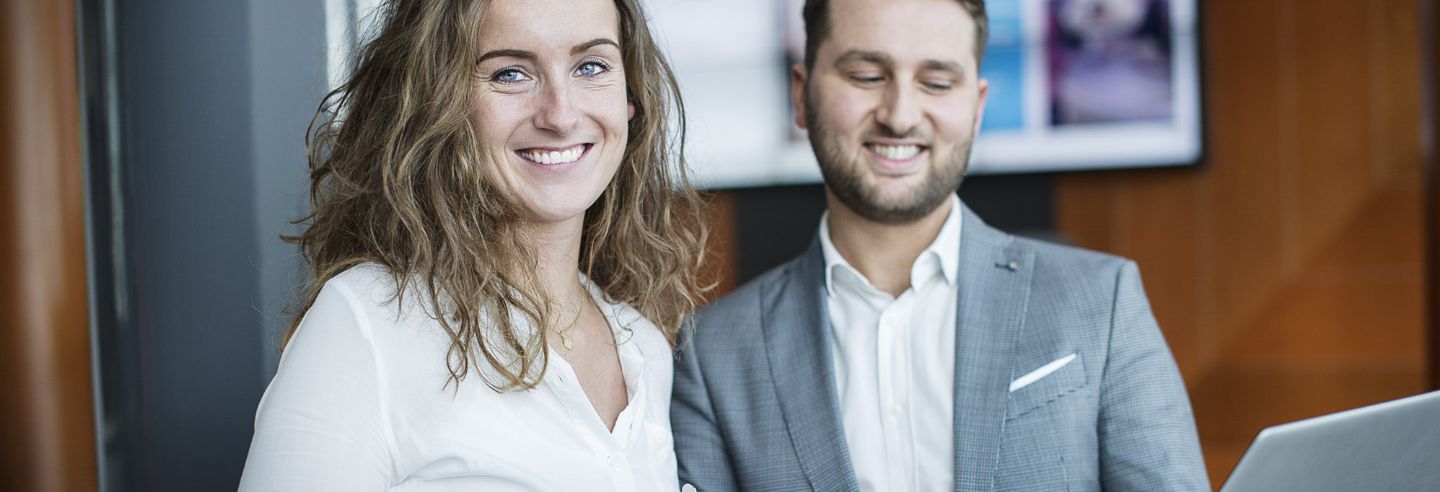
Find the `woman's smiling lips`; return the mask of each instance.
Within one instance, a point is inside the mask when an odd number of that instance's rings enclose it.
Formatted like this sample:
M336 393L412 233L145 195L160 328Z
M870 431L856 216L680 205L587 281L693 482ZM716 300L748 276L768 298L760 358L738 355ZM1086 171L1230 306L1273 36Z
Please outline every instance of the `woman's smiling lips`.
M586 156L594 144L584 143L562 148L556 147L534 147L517 150L515 154L528 163L546 168L555 169L561 166L578 162Z

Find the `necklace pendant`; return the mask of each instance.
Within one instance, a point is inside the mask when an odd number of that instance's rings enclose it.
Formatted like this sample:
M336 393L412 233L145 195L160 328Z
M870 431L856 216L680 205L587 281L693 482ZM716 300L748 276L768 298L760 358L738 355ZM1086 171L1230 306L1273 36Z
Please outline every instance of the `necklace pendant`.
M565 349L569 350L573 350L574 346L573 340L567 335L561 335L562 343Z

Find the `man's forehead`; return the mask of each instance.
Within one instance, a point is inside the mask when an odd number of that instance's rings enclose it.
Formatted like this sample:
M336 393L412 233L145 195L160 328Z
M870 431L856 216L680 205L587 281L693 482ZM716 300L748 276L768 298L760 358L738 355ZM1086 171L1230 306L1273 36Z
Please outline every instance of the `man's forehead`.
M884 53L897 62L928 60L952 61L958 63L970 63L974 61L976 24L958 0L833 0L828 13L829 32L820 48L834 57L855 51Z

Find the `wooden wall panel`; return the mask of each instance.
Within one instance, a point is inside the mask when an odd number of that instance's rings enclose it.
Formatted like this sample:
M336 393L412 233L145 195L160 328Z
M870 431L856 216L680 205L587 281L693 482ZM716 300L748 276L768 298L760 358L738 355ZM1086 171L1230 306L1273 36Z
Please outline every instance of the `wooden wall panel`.
M703 194L707 204L703 218L709 226L706 250L706 262L702 269L701 276L706 282L713 283L713 288L707 294L706 302L714 300L735 289L737 280L737 269L736 265L738 245L734 207L735 203L735 193L722 191Z
M1425 210L1425 239L1424 257L1427 264L1425 279L1426 293L1425 297L1428 332L1429 362L1429 386L1440 391L1440 155L1437 151L1437 144L1440 140L1440 127L1437 123L1437 118L1440 114L1440 8L1435 0L1419 0L1421 5L1419 18L1424 25L1421 31L1422 43L1418 50L1423 63L1420 69L1425 110L1420 116L1423 145L1419 151L1426 164L1420 174L1424 189L1423 206Z
M1213 483L1220 485L1257 431L1266 426L1416 393L1425 389L1426 329L1424 202L1422 187L1420 25L1416 0L1336 1L1287 0L1203 1L1206 46L1208 158L1202 167L1074 175L1059 179L1056 211L1061 233L1083 246L1127 255L1139 261L1153 306L1190 387Z
M97 485L86 289L84 208L73 2L21 0L5 2L0 13L0 139L0 277L0 385L7 392L0 400L0 490L50 491L95 489Z

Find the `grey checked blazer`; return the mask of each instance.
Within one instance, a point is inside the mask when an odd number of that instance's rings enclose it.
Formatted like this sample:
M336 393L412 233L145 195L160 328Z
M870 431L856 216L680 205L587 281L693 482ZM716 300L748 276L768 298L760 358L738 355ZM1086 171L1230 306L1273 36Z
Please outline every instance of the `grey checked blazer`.
M1126 259L1013 237L992 228L963 206L955 348L953 443L955 491L1004 490L1209 490L1189 402L1180 375L1148 306L1136 266ZM683 337L676 367L671 417L681 482L694 484L700 491L858 490L838 410L830 347L831 332L824 296L824 261L817 241L801 256L765 274L697 313ZM1077 356L1058 370L1012 392L1013 380L1072 353Z

